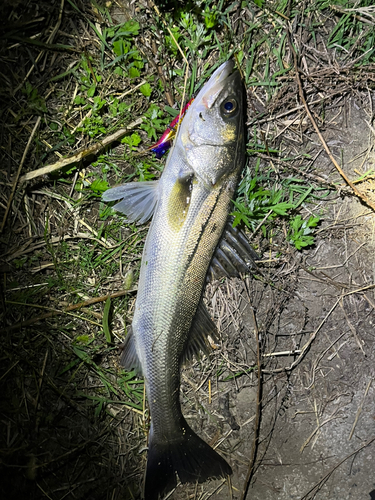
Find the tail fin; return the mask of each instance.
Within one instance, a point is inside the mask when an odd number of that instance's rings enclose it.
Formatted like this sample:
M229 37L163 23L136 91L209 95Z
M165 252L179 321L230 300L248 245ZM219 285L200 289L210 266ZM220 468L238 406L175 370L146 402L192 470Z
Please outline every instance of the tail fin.
M232 474L232 469L224 459L198 436L188 425L184 419L181 428L181 434L173 439L161 441L155 439L151 428L149 438L149 447L145 483L144 496L145 500L157 500L170 491L177 485L177 474L182 483L198 481L200 483L210 479L222 477Z

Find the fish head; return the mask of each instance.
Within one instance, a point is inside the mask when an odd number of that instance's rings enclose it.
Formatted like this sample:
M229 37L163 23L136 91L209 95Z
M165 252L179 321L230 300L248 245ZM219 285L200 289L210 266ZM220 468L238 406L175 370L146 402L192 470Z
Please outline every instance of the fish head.
M228 61L220 66L213 74L210 79L201 90L188 110L181 124L177 140L184 149L187 162L197 177L201 178L206 185L214 186L223 178L242 168L245 157L244 102L244 90L239 71L234 69L234 61Z

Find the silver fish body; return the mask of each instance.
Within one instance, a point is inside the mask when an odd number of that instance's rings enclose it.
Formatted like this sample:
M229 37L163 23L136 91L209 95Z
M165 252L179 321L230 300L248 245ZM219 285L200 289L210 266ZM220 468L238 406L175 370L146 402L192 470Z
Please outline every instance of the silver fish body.
M228 463L193 432L182 415L179 398L180 386L180 366L186 350L197 351L202 343L199 339L205 328L210 328L210 320L201 300L208 269L216 248L224 230L245 157L243 86L238 71L233 71L233 63L229 61L218 68L197 96L184 117L160 180L144 191L138 182L109 190L103 197L106 201L125 197L116 207L133 220L141 220L153 213L152 221L146 240L141 265L139 285L131 331L122 356L123 363L128 368L135 366L143 373L151 415L148 457L144 493L146 500L155 500L176 486L176 473L182 482L200 482L232 473Z

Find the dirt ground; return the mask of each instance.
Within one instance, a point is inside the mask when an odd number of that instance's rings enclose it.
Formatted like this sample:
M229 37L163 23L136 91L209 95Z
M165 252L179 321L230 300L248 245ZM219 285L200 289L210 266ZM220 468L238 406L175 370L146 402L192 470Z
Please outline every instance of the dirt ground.
M343 198L325 204L324 209L328 211L316 247L304 253L297 276L296 286L277 321L272 326L268 333L275 332L275 350L301 349L310 338L315 337L306 355L290 376L266 376L264 391L265 405L262 422L261 447L262 460L249 497L260 499L314 498L325 499L367 499L375 496L374 444L375 418L374 406L375 388L373 384L375 372L374 355L374 289L370 287L374 279L375 217L357 200ZM363 162L363 152L372 144L373 136L366 122L366 114L354 99L348 105L348 127L343 122L343 114L335 119L325 138L336 150L337 159L342 151L347 174L351 175ZM316 172L327 172L328 166L323 154L316 163ZM282 360L282 366L290 366L296 357L290 357Z
M375 451L375 377L374 280L375 217L369 209L354 198L334 196L323 204L324 219L316 246L293 256L277 275L266 276L270 281L283 283L282 287L269 288L262 283L249 279L242 283L232 280L238 296L229 290L234 325L221 329L227 337L225 345L228 361L238 367L256 365L256 343L254 339L254 317L251 310L256 311L258 331L267 332L264 340L264 370L261 425L257 469L247 497L258 500L279 499L373 499L375 495L374 455ZM231 498L226 484L221 487L221 492L209 497L219 499L240 498L247 471L253 441L257 394L257 378L253 373L230 388L222 384L216 406L226 440L223 444L234 470ZM366 122L366 114L354 99L348 103L349 125L345 127L342 114L325 134L326 140L337 148L336 157L342 150L347 175L363 165L364 153L372 143L372 134ZM338 176L323 153L315 165L315 172L330 180L338 181ZM311 153L319 145L313 135L307 147ZM171 498L184 498L181 490ZM371 164L371 153L365 163Z
M190 425L228 460L234 472L230 482L216 480L199 485L179 485L167 498L174 500L241 500L253 450L255 424L259 418L259 444L247 498L254 500L375 500L375 213L348 188L322 147L321 141L303 114L300 125L281 114L295 107L294 96L258 125L271 138L284 131L274 143L288 155L294 150L313 158L308 173L319 185L331 187L327 196L303 206L302 214L317 213L321 218L312 247L299 251L287 242L282 230L272 240L265 241L259 232L251 237L260 255L259 274L209 284L204 297L221 333L221 346L208 358L199 359L182 370L181 399L185 416ZM0 498L112 500L139 499L146 458L148 416L123 389L125 376L118 366L118 348L134 305L135 290L131 290L111 319L115 342L108 345L98 340L104 314L102 304L91 307L95 315L90 323L80 317L48 316L17 329L13 326L33 318L29 310L17 309L15 282L26 287L44 286L54 277L54 253L47 244L42 216L35 220L35 233L30 237L19 197L6 233L2 235L2 310L0 434ZM355 88L327 110L322 133L330 149L351 180L374 168L373 91ZM51 212L51 238L79 252L80 237L87 248L94 244L92 236L72 228L74 221L65 205L49 195L55 188L58 195L71 192L71 179L64 187L45 176L27 192L42 215L46 206ZM80 301L120 290L125 278L117 266L113 275L103 278L96 268L87 279L89 284L78 297ZM62 307L77 299L77 295L44 287L35 307ZM2 179L2 217L9 197L17 162L7 160ZM98 200L76 208L88 228L99 229ZM297 175L295 170L287 172L277 159L260 156L260 169L272 166L276 176ZM355 185L375 204L375 176ZM19 259L28 254L43 263L35 272L35 262L23 267L15 263L14 254ZM86 352L76 339L81 335L94 336L93 349ZM262 365L261 394L258 387L258 346ZM24 151L17 143L13 154L19 162ZM30 171L38 166L38 153L33 153L35 162L28 166ZM255 169L256 155L249 157L249 168ZM109 391L112 399L103 403L104 389ZM282 94L269 103L269 109L282 99ZM105 387L97 373L106 374ZM74 274L67 274L65 281L76 279ZM19 134L24 133L24 122L20 122ZM284 93L295 96L296 87Z

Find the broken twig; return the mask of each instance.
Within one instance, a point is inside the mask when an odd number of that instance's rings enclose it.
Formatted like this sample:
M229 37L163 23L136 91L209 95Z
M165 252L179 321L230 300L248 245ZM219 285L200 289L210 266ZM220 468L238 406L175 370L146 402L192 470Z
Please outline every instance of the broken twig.
M68 158L65 158L53 164L48 165L28 173L20 178L20 182L24 182L43 175L49 174L62 168L73 164L78 163L88 156L98 154L99 152L110 144L118 140L128 132L128 131L133 129L142 123L143 119L142 116L126 127L119 130L113 134L104 138L103 140L83 150Z

